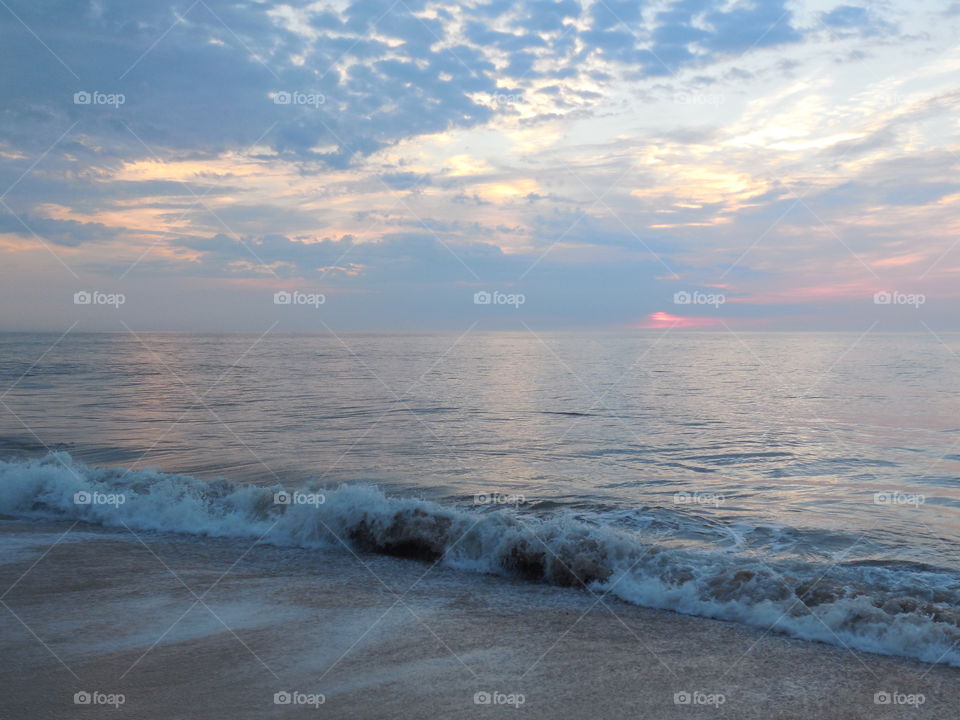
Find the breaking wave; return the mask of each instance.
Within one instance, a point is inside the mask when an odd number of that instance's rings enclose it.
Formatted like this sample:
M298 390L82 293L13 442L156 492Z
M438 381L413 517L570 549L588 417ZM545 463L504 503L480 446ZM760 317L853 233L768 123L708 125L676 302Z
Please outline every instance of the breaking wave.
M256 538L275 545L308 548L347 544L358 550L440 563L451 567L609 593L634 604L751 624L794 636L862 650L960 666L960 577L946 570L918 564L875 561L833 564L765 559L754 555L668 548L647 537L567 517L543 519L504 510L487 512L449 507L417 499L389 498L373 486L351 485L328 491L311 491L282 495L283 488L234 484L148 470L126 470L86 466L62 452L41 459L0 462L0 513L22 517L73 519L108 526L205 536Z

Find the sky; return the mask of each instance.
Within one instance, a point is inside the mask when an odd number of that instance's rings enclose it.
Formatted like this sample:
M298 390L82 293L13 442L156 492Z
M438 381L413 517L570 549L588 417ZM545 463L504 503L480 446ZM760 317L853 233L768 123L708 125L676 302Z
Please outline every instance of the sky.
M231 0L0 0L0 330L182 330L186 331L516 329L960 330L960 2L812 0L481 0L463 3L393 0L296 3Z

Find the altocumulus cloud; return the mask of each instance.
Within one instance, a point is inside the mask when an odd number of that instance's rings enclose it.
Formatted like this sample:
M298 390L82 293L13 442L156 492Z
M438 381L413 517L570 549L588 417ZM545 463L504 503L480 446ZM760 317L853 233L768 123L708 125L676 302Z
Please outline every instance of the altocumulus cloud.
M638 3L609 0L582 5L572 0L530 0L518 3L497 2L453 8L423 1L357 0L339 11L303 3L294 6L229 0L165 3L108 0L50 5L20 0L0 14L3 42L0 58L7 69L0 82L4 108L0 120L9 144L20 149L42 149L48 137L37 126L63 127L75 120L82 139L76 152L94 155L143 155L140 139L152 148L213 153L259 141L292 159L319 160L338 167L406 137L487 122L498 107L478 100L517 80L545 75L567 78L586 72L591 57L626 65L635 73L660 74L690 63L705 64L719 54L797 41L800 37L782 0L762 0L731 8L725 0L684 0L659 13L652 25L639 24ZM122 112L106 105L96 114L72 101L77 91L123 94ZM271 99L277 91L317 95L319 102L276 106ZM771 27L759 40L756 27Z

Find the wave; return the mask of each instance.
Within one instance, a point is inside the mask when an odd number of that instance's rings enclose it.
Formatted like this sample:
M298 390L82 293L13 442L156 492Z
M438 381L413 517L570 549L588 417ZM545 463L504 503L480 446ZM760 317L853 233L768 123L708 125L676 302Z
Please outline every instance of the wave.
M750 624L794 636L862 650L960 667L960 577L930 565L866 560L831 564L767 559L757 556L664 547L656 539L569 517L538 518L502 508L494 512L444 506L419 499L389 498L374 486L350 485L327 491L305 488L293 494L278 486L264 487L144 470L90 467L61 452L39 459L0 462L0 513L21 517L74 519L106 526L195 535L259 539L273 545L309 548L350 545L352 549L440 563L450 567L611 594L633 604Z

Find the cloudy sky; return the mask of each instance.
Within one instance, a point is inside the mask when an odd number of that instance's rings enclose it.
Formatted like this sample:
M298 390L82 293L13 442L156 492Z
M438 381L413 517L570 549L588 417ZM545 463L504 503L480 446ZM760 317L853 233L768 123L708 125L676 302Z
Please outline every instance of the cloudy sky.
M480 0L460 4L397 0L290 3L248 0L0 0L0 330L141 329L261 331L275 321L280 329L451 329L469 326L557 328L960 329L960 4L947 1L715 0ZM474 303L482 292L497 293L489 304ZM293 302L275 304L275 293L286 291Z

